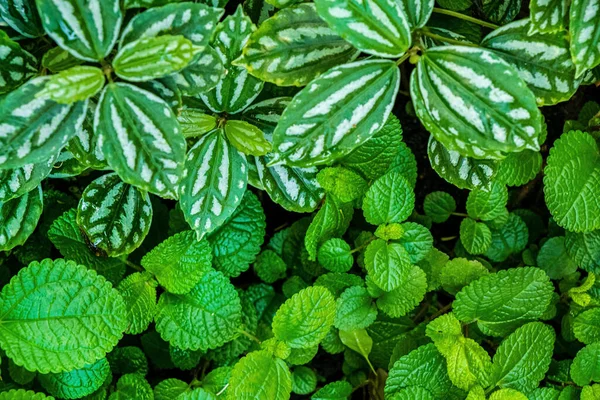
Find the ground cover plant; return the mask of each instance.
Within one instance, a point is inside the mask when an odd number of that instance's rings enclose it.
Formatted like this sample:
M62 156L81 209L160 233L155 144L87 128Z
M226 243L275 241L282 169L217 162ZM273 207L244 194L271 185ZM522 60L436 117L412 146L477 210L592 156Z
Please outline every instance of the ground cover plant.
M169 0L0 0L0 400L79 399L195 400L236 399L545 400L600 399L600 192L600 105L596 102L600 71L600 0L314 0L264 0L190 2Z

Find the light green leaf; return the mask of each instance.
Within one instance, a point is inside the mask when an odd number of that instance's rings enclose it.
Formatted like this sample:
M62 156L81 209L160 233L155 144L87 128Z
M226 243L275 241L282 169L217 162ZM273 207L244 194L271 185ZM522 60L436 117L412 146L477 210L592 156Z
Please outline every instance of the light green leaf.
M404 283L405 283L413 268L409 254L401 244L395 243L387 243L384 240L378 239L368 245L365 253L364 260L365 267L370 277L376 285L385 291L389 292L400 287Z
M450 348L445 355L448 367L448 373L449 377L455 386L464 390L467 390L475 384L479 384L485 387L489 385L490 374L492 369L492 365L490 357L485 349L472 339L460 336L457 340Z
M390 400L433 400L435 399L431 393L426 389L416 386L412 386L405 388L401 389L395 393L393 397L390 398Z
M256 351L250 353L237 362L232 371L227 392L227 399L232 400L285 400L289 399L292 388L291 374L287 366L283 360L275 358L265 351Z
M225 73L224 65L220 58L218 53L212 48L207 46L202 52L197 53L193 60L181 71L172 76L181 92L188 96L195 96L213 89L219 82L222 77Z
M575 337L580 341L586 344L590 344L595 342L600 341L600 308L592 308L581 313L575 317L573 324L573 332Z
M496 386L503 388L510 388L527 393L536 388L548 370L553 352L555 339L554 331L551 327L540 322L531 322L519 328L502 341L493 359L493 371L492 376Z
M82 368L60 373L40 374L38 378L42 387L54 396L63 399L77 399L89 395L101 387L104 382L111 373L109 365L105 357L92 364L87 365Z
M109 54L116 42L123 18L123 14L118 0L95 0L86 5L74 0L36 0L36 4L41 17L42 25L50 37L58 44L76 57L86 61L96 62L102 60Z
M412 30L420 28L423 28L428 21L432 13L435 4L435 0L402 0L402 6L407 19L411 29Z
M531 181L541 170L543 160L541 155L539 152L530 150L525 150L518 153L510 153L505 159L500 162L496 179L497 181L510 186L521 186Z
M181 133L174 113L166 102L156 95L132 85L123 83L113 83L106 86L100 98L94 122L94 130L102 142L101 148L109 164L123 181L160 196L170 198L177 198L177 186L182 170L185 153L185 141Z
M158 383L154 388L154 400L169 400L179 398L179 396L189 391L189 385L181 380L174 378L168 378Z
M83 63L83 61L75 57L65 50L60 47L53 47L45 53L42 59L42 67L46 68L52 72L59 72L81 64Z
M70 261L46 259L40 263L34 261L27 267L22 269L0 293L0 344L12 360L30 370L36 370L42 373L58 373L83 367L100 359L116 345L126 327L125 305L119 293L103 278L82 266ZM37 302L41 298L45 299L46 307L31 308L31 304Z
M595 384L591 386L585 386L582 388L581 395L581 399L586 400L597 400L600 396L600 385L596 384Z
M13 389L0 393L0 400L54 400L54 397L47 396L43 393L37 393L30 390L20 389Z
M267 154L271 149L271 144L265 137L264 133L257 127L249 123L244 121L231 120L226 122L224 130L229 142L241 152L247 154L247 155L260 156Z
M409 20L401 2L389 2L382 0L370 0L366 3L362 3L356 0L317 0L315 3L319 14L333 30L361 51L377 56L395 58L402 56L408 49L411 43L411 38Z
M600 357L600 343L592 343L579 350L572 362L570 370L570 374L573 380L577 385L582 386L589 385L592 381L596 382L600 381L600 367L598 360Z
M519 216L513 213L510 213L506 222L499 229L492 229L492 236L491 243L484 255L491 260L497 262L501 262L507 259L510 255L520 253L527 245L529 237L527 226Z
M413 189L401 173L397 172L389 172L375 181L366 193L363 202L363 209L366 221L374 225L393 222L400 223L407 219L410 215L414 207L415 198Z
M565 242L565 247L568 254L572 260L584 270L592 272L600 272L600 230L577 233L574 232L566 231Z
M508 388L504 388L506 389L501 389L494 392L490 395L489 400L528 400L529 398L522 393L516 390Z
M273 319L272 325L274 334L277 339L286 343L292 348L298 349L316 346L327 334L334 321L336 307L333 295L326 288L319 286L313 286L302 290L294 295L283 304L277 311Z
M0 202L6 202L10 200L21 196L33 190L50 174L56 158L52 156L49 160L34 164L28 164L18 168L10 169L0 169Z
M377 309L370 296L366 288L359 286L353 286L345 290L336 301L336 313L334 321L334 326L342 331L353 331L366 328L374 322L377 316Z
M508 200L508 192L505 185L504 185L495 181L493 181L489 190L477 189L470 192L467 199L466 208L467 212L471 218L486 221L491 221L500 217L506 212L505 210Z
M291 166L308 167L329 162L347 154L371 138L377 130L383 126L389 115L399 86L400 77L398 67L391 61L374 59L355 62L332 68L314 80L295 96L281 117L273 135L274 146L276 153L270 164L283 162Z
M427 290L427 281L426 274L418 266L412 266L410 273L406 276L405 280L401 282L398 288L392 291L382 294L377 300L377 305L380 310L391 317L400 317L405 315L416 307L422 301Z
M144 377L137 374L125 374L117 381L116 389L107 400L153 400L153 392L151 387Z
M191 291L184 295L177 295L166 292L161 295L158 304L158 312L155 318L157 330L163 339L175 346L185 350L214 349L233 339L241 325L241 306L239 297L234 287L225 276L218 272L213 271L205 274Z
M336 381L327 384L323 388L319 389L316 393L311 396L311 400L348 400L352 393L353 389L351 384L346 381Z
M0 44L2 51L0 54L0 94L7 93L13 90L28 80L28 79L37 74L38 70L37 66L38 62L34 56L24 49L16 42L12 40L2 32L0 35ZM6 2L2 2L5 4L0 4L0 16L2 13L2 8L11 6Z
M94 96L101 90L105 83L105 79L103 71L97 67L87 66L76 66L63 71L55 75L51 75L49 80L45 84L44 89L37 95L43 97L47 97L56 102L62 104L68 104L82 101Z
M434 343L439 352L447 358L453 350L453 346L457 344L457 340L463 337L461 322L455 317L453 313L447 313L436 318L427 324L425 332L426 334Z
M149 231L153 213L149 195L133 186L123 183L117 174L112 173L104 175L90 183L84 191L78 205L77 222L89 239L92 245L105 251L107 255L115 257L121 255L128 254L140 246Z
M575 272L578 266L569 256L565 244L565 238L561 236L549 238L542 246L537 255L537 266L544 270L551 279L561 279Z
M176 400L217 400L217 396L210 392L209 392L202 388L196 388L188 392L181 394Z
M477 260L468 260L464 258L456 258L446 263L440 273L440 280L443 288L450 294L454 295L467 285L483 276L488 275L489 273L488 269Z
M413 263L417 263L425 257L433 247L433 237L430 231L421 224L413 222L407 222L402 224L403 234L398 240L398 241L407 251L410 257L410 261Z
M244 47L242 55L233 64L245 67L253 75L265 81L274 83L279 86L304 86L316 77L334 66L352 61L358 55L358 51L329 28L317 13L313 3L305 3L283 9L270 18L261 23L259 29L253 33Z
M124 300L126 304L128 325L125 333L132 334L139 334L145 331L153 320L156 313L157 288L157 283L152 277L152 275L146 272L137 272L128 276L127 278L120 282L117 288Z
M315 372L311 369L307 367L300 366L295 368L292 373L292 392L296 394L305 395L315 391L317 383L317 376Z
M453 306L454 313L459 320L468 323L476 321L479 328L486 334L494 336L503 336L524 323L541 317L550 303L554 289L548 277L542 270L532 267L524 267L522 268L514 268L483 276L462 289L456 296Z
M567 230L575 232L588 232L600 228L600 203L595 201L595 194L600 184L600 153L593 137L589 134L578 131L571 131L561 136L554 144L547 161L547 165L544 171L544 190L546 203L556 223Z
M217 129L203 136L197 142L189 151L186 159L184 172L180 185L180 205L187 221L197 235L198 239L220 227L234 212L241 202L246 190L248 172L248 168L245 156L229 143L221 129Z
M5 251L10 250L17 246L24 244L35 229L42 213L43 205L43 199L41 185L31 191L11 200L0 202L0 251Z
M598 21L600 18L600 2L597 0L573 0L570 6L570 18L569 29L571 36L571 52L577 72L575 76L580 77L588 70L600 64L600 25Z
M424 201L423 208L426 215L432 218L433 222L440 223L445 222L456 209L456 203L453 197L448 193L441 191L435 191L426 195Z
M336 236L340 236L347 230L353 215L353 208L351 203L342 203L333 196L327 196L324 203L315 216L309 226L304 239L304 243L309 255L309 260L316 260L318 247L331 238Z
M339 337L343 344L352 350L360 354L367 359L372 349L373 342L372 338L368 335L367 331L363 329L357 329L349 331L341 330L339 332Z
M36 6L35 0L26 0L20 3L4 1L0 2L0 18L9 26L27 38L33 38L45 35Z
M354 258L353 258L350 246L347 242L342 239L337 238L333 238L328 240L319 247L317 255L318 262L326 269L332 272L346 272L351 269L354 263Z
M492 234L489 228L484 223L478 222L470 218L464 218L460 225L460 240L466 251L471 254L484 254L489 248L492 241Z
M204 110L202 110L191 108L185 108L180 111L177 117L180 126L184 137L189 138L199 137L211 131L216 127L217 121L213 115L206 114Z
M342 202L351 202L363 196L368 188L367 182L357 173L349 169L342 167L329 167L321 170L317 175L317 180L326 193L330 193L334 195Z

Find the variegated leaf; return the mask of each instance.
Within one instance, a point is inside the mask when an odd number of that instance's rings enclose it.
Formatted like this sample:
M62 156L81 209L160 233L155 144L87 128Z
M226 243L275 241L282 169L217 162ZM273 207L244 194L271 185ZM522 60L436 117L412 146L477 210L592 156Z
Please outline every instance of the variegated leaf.
M456 151L448 150L432 136L430 136L428 147L428 155L432 168L444 179L454 185L462 189L467 189L471 190L479 188L486 188L490 187L491 181L498 172L499 164L497 160L490 160L476 159L464 156Z
M426 128L449 150L457 151L462 155L480 159L500 159L510 152L518 152L525 149L539 150L538 136L541 131L541 115L534 96L520 77L517 70L493 52L484 49L462 46L446 46L429 49L423 54L411 79L411 94L417 115Z
M234 64L246 67L251 74L265 81L274 83L280 86L303 86L322 73L334 66L352 61L360 53L355 48L335 33L317 14L314 4L310 3L305 3L284 9L262 23L257 31L253 33L245 46L241 57L236 60Z
M307 167L327 163L350 152L355 148L373 136L376 131L382 127L391 112L399 86L400 76L399 71L395 63L391 61L374 59L355 62L333 68L317 78L295 96L281 118L274 133L274 149L276 153L270 164L284 162L289 166Z
M0 30L0 94L10 92L22 84L37 73L37 59L32 55L21 47L18 43L10 39L4 32Z
M0 18L6 22L10 27L24 36L29 38L33 38L41 36L45 34L36 5L35 0L22 0L18 1L8 0L0 0Z
M427 48L439 46L443 46L447 45L456 44L456 42L461 42L468 46L474 43L466 37L461 34L444 28L436 27L426 27L427 31L432 34L436 35L436 39L429 36L423 36L422 38ZM446 38L449 41L445 41Z
M269 3L264 0L244 0L243 5L244 11L251 19L255 24L259 25L264 21L272 16L276 11L276 7Z
M367 53L383 57L399 57L407 51L411 43L411 35L409 22L401 2L394 0L316 0L315 4L319 14L335 32L359 49Z
M95 135L93 126L94 115L96 111L96 104L91 99L85 119L81 127L77 132L75 136L70 140L65 148L82 164L89 168L98 169L107 169L106 159L101 148L100 135Z
M57 156L53 156L49 160L34 164L28 164L18 168L12 169L0 169L0 202L6 202L29 192L39 185L43 179L49 176Z
M58 103L64 104L68 104L88 99L100 92L105 82L105 77L101 69L91 66L75 66L50 77L39 95L48 97Z
M533 34L538 33L556 33L565 30L569 8L570 0L531 0L530 5L530 19L531 23L529 28L529 33Z
M182 105L182 94L173 77L171 76L161 78L148 81L136 83L136 86L154 94L166 101L176 114Z
M277 8L282 9L289 7L297 3L301 3L301 0L263 0Z
M217 129L199 138L198 142L191 148L187 156L182 180L180 186L180 206L188 223L196 232L198 239L213 231L223 224L233 213L242 200L247 184L248 168L245 156L234 147L229 144L222 129Z
M522 4L522 0L478 0L476 4L490 21L497 24L507 24L516 18L521 8Z
M181 132L174 113L166 102L152 93L125 83L114 83L106 86L100 98L94 121L94 130L102 142L101 149L109 164L119 175L123 181L163 197L176 198L178 181L181 175L185 154L186 143Z
M98 61L103 59L109 54L117 40L123 18L123 14L121 10L119 0L89 0L85 2L74 0L35 0L40 13L43 27L50 37L61 47L67 50L76 57L86 61Z
M152 220L152 205L148 193L123 182L116 173L110 173L102 176L89 184L84 191L78 205L77 222L94 246L104 251L109 256L113 257L128 254L140 246L149 231Z
M191 108L183 108L177 117L183 134L186 138L203 136L206 133L211 131L216 127L217 121L215 117L207 114L202 110Z
M46 52L42 58L42 66L52 72L56 73L70 68L79 65L84 61L77 58L72 55L68 51L63 49L59 47L54 47Z
M208 45L202 52L196 55L192 61L181 71L173 76L177 85L185 96L194 96L208 91L215 87L224 74L224 65L216 51L210 47Z
M57 179L61 179L78 176L87 170L87 166L79 161L70 151L64 148L60 153L56 160L51 172L48 176L50 178Z
M242 119L257 127L267 135L269 139L272 139L272 135L283 112L289 105L292 99L291 97L277 97L258 102L252 105L245 110L241 116Z
M232 65L232 61L241 55L242 49L252 33L257 29L250 19L245 15L240 5L234 14L229 16L217 26L212 44L224 65L226 72L215 88L209 92L200 95L205 104L214 112L226 112L230 114L234 114L244 110L261 93L264 83L259 79L250 75L245 68Z
M174 0L124 0L123 5L125 9L140 8L149 8L161 6L170 3Z
M241 152L248 155L259 156L267 154L272 148L271 143L265 139L265 134L258 128L248 122L236 120L230 120L225 123L224 130L227 138L231 144Z
M571 52L577 71L576 76L580 77L588 70L600 64L600 0L573 0L570 9L570 16Z
M435 4L435 0L401 0L402 5L403 7L411 29L416 29L424 27L428 21L432 13Z
M206 5L189 2L166 4L161 7L152 8L141 13L132 18L122 33L120 44L122 46L139 39L146 37L153 37L165 35L182 36L189 40L196 46L203 47L207 46L213 32L224 11L223 9L210 7Z
M43 207L43 199L41 186L37 186L35 189L20 196L4 202L0 202L0 251L6 251L24 243L33 232L41 215Z
M529 19L513 22L493 31L483 39L481 45L496 52L502 58L516 68L520 76L535 95L538 106L551 105L570 99L579 86L579 80L575 80L575 67L572 61L569 46L568 34L564 32L549 34L529 34L530 26Z
M59 104L46 97L38 96L50 78L46 77L39 77L31 80L9 94L2 102L0 109L0 168L17 168L29 164L46 161L61 150L80 128L86 115L87 101L67 105Z

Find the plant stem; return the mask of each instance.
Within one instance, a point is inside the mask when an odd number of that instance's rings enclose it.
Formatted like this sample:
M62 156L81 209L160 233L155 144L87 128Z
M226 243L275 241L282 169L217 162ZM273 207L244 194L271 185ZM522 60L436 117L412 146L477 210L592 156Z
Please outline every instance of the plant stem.
M457 238L457 236L452 236L448 237L443 237L439 240L444 241L449 241L453 240Z
M396 61L396 65L399 66L405 61L412 55L412 51L410 50L409 50Z
M227 388L229 385L229 383L228 383L217 393L216 394L217 397L224 393L224 392Z
M451 16L483 26L492 29L496 29L500 27L492 23L486 22L454 11L438 8L433 8L433 12L440 14Z
M419 31L422 35L427 36L433 39L445 42L451 44L462 46L477 47L481 47L476 44L457 40L448 38L447 37L435 34L425 29L422 29Z
M370 368L374 375L377 375L377 373L370 361L368 357L366 356L365 355L365 360L366 360Z
M126 265L138 271L143 272L144 270L143 268L139 266L128 260L126 260L124 261Z
M462 213L452 212L451 215L462 217L469 217L469 215L465 213Z
M257 337L246 331L242 329L239 329L238 332L254 341L260 345L262 343Z

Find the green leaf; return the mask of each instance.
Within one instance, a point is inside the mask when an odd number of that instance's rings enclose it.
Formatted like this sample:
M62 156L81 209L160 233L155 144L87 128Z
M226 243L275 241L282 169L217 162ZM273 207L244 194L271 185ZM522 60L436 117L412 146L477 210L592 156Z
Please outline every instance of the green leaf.
M187 294L177 295L166 292L161 295L158 304L158 312L155 318L157 330L163 339L175 346L185 350L214 349L233 339L241 325L241 306L239 297L234 287L225 276L218 272L212 271L203 275L199 282Z
M64 150L68 151L82 164L90 168L99 170L107 168L106 158L101 149L101 140L99 140L99 135L94 132L93 126L93 122L96 110L96 103L90 100L87 112L85 116L83 124L76 134L68 143Z
M454 313L459 320L468 323L476 321L479 328L486 334L494 336L503 336L524 323L541 317L550 303L554 289L548 277L542 270L532 267L524 267L522 268L514 268L483 276L462 289L456 296L453 306Z
M357 329L349 331L341 330L339 332L339 337L343 344L352 350L360 354L367 359L372 349L373 342L371 338L368 334L366 330L362 329Z
M145 376L148 372L148 361L142 350L138 347L132 346L127 346L123 347L118 347L106 356L110 365L111 373L121 375L131 373L136 373Z
M440 280L443 288L450 294L454 295L460 291L464 287L483 276L488 275L489 273L488 269L477 260L468 260L464 258L456 258L446 263L440 273Z
M521 9L521 0L482 0L480 8L490 21L500 24L506 24L515 18Z
M389 292L400 287L402 283L405 283L413 268L409 254L401 244L395 243L387 243L384 240L378 239L368 245L365 253L364 260L365 267L369 275L375 284L385 291Z
M582 389L581 395L581 399L586 400L595 400L599 398L600 396L600 385L595 384L591 386L584 386Z
M163 197L177 198L177 184L182 173L182 168L185 155L185 141L182 135L174 113L166 102L154 94L126 83L113 83L106 86L99 100L94 123L94 130L102 142L101 148L109 164L124 182Z
M374 225L393 222L400 223L407 219L413 211L415 198L413 189L405 178L398 172L389 172L375 181L366 193L363 202L363 209L366 221Z
M471 7L473 4L472 0L438 0L437 2L443 8L455 11L463 11Z
M123 183L117 174L112 173L104 175L90 183L84 191L78 205L77 222L89 239L92 245L105 251L107 255L115 257L121 255L128 254L140 246L149 231L153 213L149 195L133 186Z
M34 164L29 164L13 169L0 169L0 202L6 202L10 200L21 196L35 189L50 173L54 164L56 158L53 157L46 161Z
M92 364L87 365L82 368L60 373L43 374L39 375L40 384L52 395L62 399L77 399L89 395L101 387L104 382L111 373L109 365L105 357Z
M493 379L496 385L502 388L510 388L527 393L536 388L548 370L553 352L555 339L554 331L551 327L540 322L531 322L519 328L502 341L493 359Z
M83 61L75 57L65 50L60 47L54 47L47 51L42 58L42 67L46 68L52 72L59 72L81 64L83 63Z
M561 279L573 273L577 270L578 265L570 258L565 245L565 238L561 236L549 238L542 246L537 255L537 266L544 270L551 279Z
M26 37L33 38L45 35L36 6L35 0L26 0L20 3L5 1L0 2L0 17L7 25Z
M235 60L235 65L242 66L248 69L251 74L267 82L272 82L279 86L304 86L319 75L332 67L352 61L358 55L358 51L329 28L317 13L314 4L305 3L283 9L261 23L259 29L252 34L244 47L241 57Z
M492 234L489 228L484 223L478 222L470 218L465 218L460 225L460 240L466 251L470 254L484 254L489 248L492 241Z
M96 67L88 66L76 66L63 71L55 75L51 75L49 80L45 84L44 88L37 96L47 97L56 102L62 104L68 104L85 100L96 95L102 88L105 82L105 78L102 70Z
M151 250L142 258L141 265L148 271L155 275L159 283L168 291L175 294L186 294L197 284L203 275L211 270L212 253L211 248L206 239L197 241L195 234L191 231L184 231L170 237Z
M370 296L366 288L358 286L353 286L345 290L336 301L336 313L334 321L334 326L342 331L352 331L366 328L374 322L377 316L377 309Z
M33 232L37 225L43 209L43 199L41 185L31 191L11 200L0 202L0 251L6 251L23 244Z
M125 374L117 382L116 389L107 400L153 400L153 392L151 387L144 377L137 374Z
M535 95L538 106L551 105L570 99L578 87L580 81L575 79L575 69L569 49L569 40L567 32L559 32L551 34L532 34L529 19L523 19L509 24L495 30L483 39L482 46L495 51L500 57L516 68L520 77L528 86Z
M505 185L493 181L490 190L476 189L470 192L467 199L466 208L467 212L471 218L486 221L492 221L502 216L505 212L505 208L508 201L508 192Z
M417 168L417 164L415 156L409 147L403 142L401 142L397 149L397 153L395 157L392 161L389 166L389 172L400 172L406 179L410 183L413 188L416 186L417 177L418 173Z
M321 170L317 175L317 180L326 193L330 193L334 195L342 202L350 202L360 198L364 195L368 188L368 184L361 176L349 169L342 167L329 167Z
M600 203L595 201L595 194L600 183L600 153L593 137L589 134L578 131L571 131L561 136L554 144L547 161L547 165L544 171L544 190L546 203L554 219L558 225L570 231L577 232L588 232L600 228Z
M374 59L355 62L333 68L318 77L296 95L281 117L273 135L274 146L276 153L270 164L283 162L291 166L308 167L329 162L347 154L372 137L377 130L383 126L389 115L399 86L400 77L398 67L391 61Z
M337 238L333 238L328 240L319 247L317 255L318 262L326 269L332 272L346 272L352 268L354 261L351 250L350 245L342 239Z
M248 122L242 121L231 120L226 122L224 130L229 142L241 152L247 154L247 155L260 156L267 154L271 149L271 144L265 137L264 133L258 128Z
M42 25L50 37L58 44L76 57L86 61L96 62L104 59L111 51L117 39L123 18L122 12L118 0L97 0L85 5L74 0L36 0L36 4L41 17Z
M179 398L179 396L189 391L189 385L181 380L174 378L168 378L158 383L154 388L154 400L170 400L175 398Z
M177 397L177 400L216 400L217 398L215 395L209 392L202 388L196 388L188 392L184 393Z
M190 108L183 108L177 117L179 123L184 137L189 138L199 137L213 130L216 126L217 122L215 117L207 114L202 110Z
M566 231L565 242L565 247L568 254L571 259L584 270L594 272L600 272L600 243L600 230L577 233L574 232Z
M292 348L298 349L316 346L327 334L334 321L336 307L334 299L331 293L323 287L317 286L313 286L302 290L294 295L283 304L277 311L273 319L272 325L274 334L277 339L286 343Z
M431 218L433 222L440 223L445 222L456 209L456 203L453 197L448 193L441 191L434 191L425 196L423 207L425 214Z
M42 393L36 393L32 391L23 389L13 389L0 393L0 400L54 400L54 398L46 395Z
M0 59L2 62L0 65L0 94L10 92L28 80L28 79L37 74L38 70L37 66L38 62L34 56L24 49L16 42L12 40L0 32L0 47L2 50L0 53ZM8 7L7 3L0 5L0 14L1 16L3 7Z
M506 389L501 389L494 392L490 395L489 400L525 400L530 399L522 393L513 389L505 388Z
M217 129L203 136L199 140L189 151L186 159L184 172L180 185L180 205L187 221L197 235L198 239L220 227L234 212L241 202L246 190L248 170L245 156L229 143L226 139L222 129Z
M132 334L139 334L145 331L153 320L157 309L156 305L157 283L148 272L137 272L128 276L127 278L120 282L117 288L124 300L127 310L127 319L129 323L125 333Z
M488 50L462 46L442 46L427 50L421 58L411 80L411 95L415 104L416 113L423 124L444 146L463 155L479 159L503 159L506 153L519 152L526 149L539 150L538 136L541 131L541 114L536 104L535 98L518 75L518 71L499 56Z
M67 105L59 104L45 96L39 97L50 77L39 77L31 80L6 96L2 101L0 113L0 168L19 168L28 164L44 162L56 155L77 132L80 128L86 115L87 101Z
M227 399L234 400L284 400L289 399L292 388L292 383L291 374L287 366L283 360L275 358L265 351L256 351L250 353L237 362L232 371L227 392Z
M435 4L435 0L402 0L402 6L408 20L411 30L423 28L428 21L432 13Z
M592 343L578 351L571 365L570 372L572 378L575 383L580 386L589 385L591 381L596 382L600 381L600 369L597 361L600 356L600 343Z
M271 284L278 280L285 278L287 266L278 254L271 250L264 250L257 258L254 265L255 272L262 281Z
M413 222L406 222L401 225L404 232L402 236L397 240L407 251L410 257L410 261L413 263L417 263L425 257L433 247L433 238L431 232L421 224Z
M292 378L292 392L296 394L305 395L315 391L317 383L317 377L315 372L311 368L301 366L301 367L294 368L291 378Z
M342 203L333 196L327 196L324 203L315 216L307 230L304 240L305 246L308 252L309 260L315 260L317 256L317 251L318 247L331 238L336 236L340 236L346 231L353 216L353 208L350 203Z
M400 284L398 288L392 291L382 294L377 300L377 307L386 314L392 317L400 317L405 315L416 307L422 301L427 290L427 279L425 273L418 266L412 266L410 272Z
M600 24L598 24L598 18L600 18L600 4L598 0L573 0L570 7L570 18L569 29L571 36L571 52L576 69L576 76L580 77L588 70L600 64Z
M242 49L256 28L252 22L244 13L240 4L234 14L230 15L217 25L211 44L217 52L223 63L227 73L218 83L215 89L200 95L206 106L216 113L225 112L229 114L236 114L247 108L260 93L263 87L263 81L249 74L247 69L232 64L232 62L242 54Z
M543 160L541 155L539 152L530 150L525 150L521 152L509 154L505 159L500 162L496 179L497 181L510 186L521 186L531 181L541 170Z
M527 226L519 216L513 213L509 213L507 222L497 229L492 229L492 237L491 244L485 254L490 260L497 262L501 262L507 259L510 255L518 253L525 249L529 239Z
M449 377L455 386L464 390L467 390L475 384L479 384L485 387L489 385L490 373L492 369L492 365L490 357L487 352L476 342L472 339L460 336L457 340L450 348L445 355L448 367L448 373Z
M377 56L395 58L402 56L409 49L411 42L411 38L409 20L401 2L387 2L383 0L370 0L364 3L354 0L317 0L315 4L320 15L334 31L361 51Z
M573 333L578 340L586 344L590 344L595 342L600 341L600 308L592 308L581 313L575 317L573 324Z
M327 384L311 396L311 400L348 400L352 393L353 389L351 384L346 381L336 381Z
M213 89L219 82L221 78L225 73L224 67L218 53L212 47L206 47L204 50L196 55L183 70L173 76L176 83L181 92L188 96L195 96Z
M126 327L125 305L121 297L104 278L71 261L45 259L41 263L33 262L27 267L22 269L0 293L0 344L12 360L30 370L34 370L44 373L58 373L83 367L104 357L117 343ZM44 297L46 306L32 309L31 304L39 301Z

